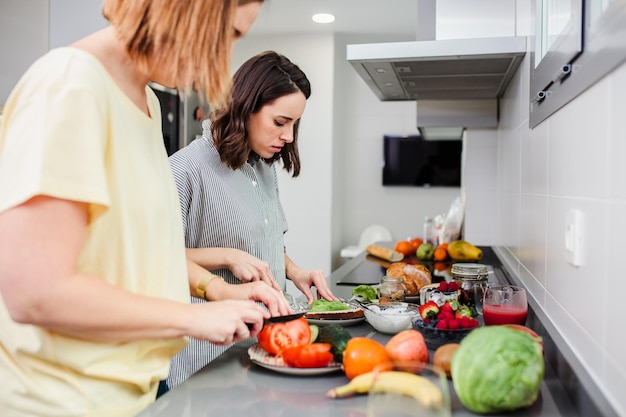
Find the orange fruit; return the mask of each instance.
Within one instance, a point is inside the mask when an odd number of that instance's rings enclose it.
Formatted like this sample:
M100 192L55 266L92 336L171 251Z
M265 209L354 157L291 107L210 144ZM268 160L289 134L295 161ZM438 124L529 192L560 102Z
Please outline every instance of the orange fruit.
M346 375L350 380L357 376L375 370L380 371L391 370L393 365L388 353L383 344L375 340L364 337L353 337L347 342L343 357L343 368Z
M438 248L446 249L446 251L449 245L447 242L442 242L444 243L440 243L437 247Z
M448 264L444 262L440 261L438 261L434 263L434 269L437 271L443 271L447 269L448 269Z
M417 237L409 240L412 246L412 253L415 253L419 247L423 242L423 239Z
M410 242L408 241L398 241L395 246L395 251L396 251L403 254L404 255L408 255L412 253L412 246Z
M448 253L446 249L442 248L436 248L434 252L434 260L437 261L443 261L448 257Z

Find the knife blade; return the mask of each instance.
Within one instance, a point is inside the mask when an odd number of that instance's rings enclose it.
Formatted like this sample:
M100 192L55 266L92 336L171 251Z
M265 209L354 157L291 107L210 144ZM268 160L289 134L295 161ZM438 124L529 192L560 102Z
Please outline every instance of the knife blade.
M302 312L286 315L270 317L270 318L265 320L263 324L279 323L291 321L299 318L304 316L306 314L306 310L305 312Z
M272 324L286 322L294 320L304 316L307 312L305 311L303 312L302 312L286 315L270 317L269 319L265 319L263 325L264 323L264 326L268 324ZM247 322L248 329L252 329L253 325L248 323Z

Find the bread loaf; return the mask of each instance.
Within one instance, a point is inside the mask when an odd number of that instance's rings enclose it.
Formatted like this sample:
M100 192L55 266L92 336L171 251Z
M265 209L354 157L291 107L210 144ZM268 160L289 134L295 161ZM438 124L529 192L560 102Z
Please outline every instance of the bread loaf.
M405 286L407 290L406 295L411 296L418 296L421 288L424 286L432 283L432 276L428 268L420 264L409 264L402 262L395 262L388 267L386 274L392 278L402 278Z
M305 318L309 319L324 320L338 320L355 319L359 318L364 317L364 311L360 308L355 308L347 310L340 310L320 312L309 312L305 314Z
M395 262L401 261L405 256L399 252L393 250L379 245L368 245L366 248L366 252L372 255L377 257L388 261Z

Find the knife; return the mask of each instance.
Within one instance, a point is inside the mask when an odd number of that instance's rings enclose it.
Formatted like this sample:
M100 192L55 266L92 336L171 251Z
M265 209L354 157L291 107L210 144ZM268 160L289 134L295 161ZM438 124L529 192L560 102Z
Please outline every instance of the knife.
M263 324L280 323L285 322L297 319L304 316L307 312L305 311L303 312L302 312L286 315L270 317L270 318L265 320Z
M269 319L265 319L264 321L264 325L286 322L294 320L304 316L305 315L307 311L303 311L305 312L302 312L286 315L270 317ZM251 330L252 326L251 324L247 324L248 328Z

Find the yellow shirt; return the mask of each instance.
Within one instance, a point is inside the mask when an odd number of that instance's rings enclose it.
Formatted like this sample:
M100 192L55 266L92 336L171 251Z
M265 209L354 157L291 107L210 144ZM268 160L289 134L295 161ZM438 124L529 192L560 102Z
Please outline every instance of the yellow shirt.
M101 64L91 54L72 48L61 48L50 52L35 63L18 83L5 105L0 133L0 212L15 206L38 194L89 203L89 222L86 241L78 262L80 272L96 275L111 284L135 293L189 303L182 223L178 197L163 142L158 98L146 87L151 118L142 113L117 86ZM19 324L12 321L0 297L0 416L133 416L154 401L158 381L167 377L170 358L185 346L186 339L126 341L104 343L77 339L35 326ZM43 289L46 277L41 276Z

